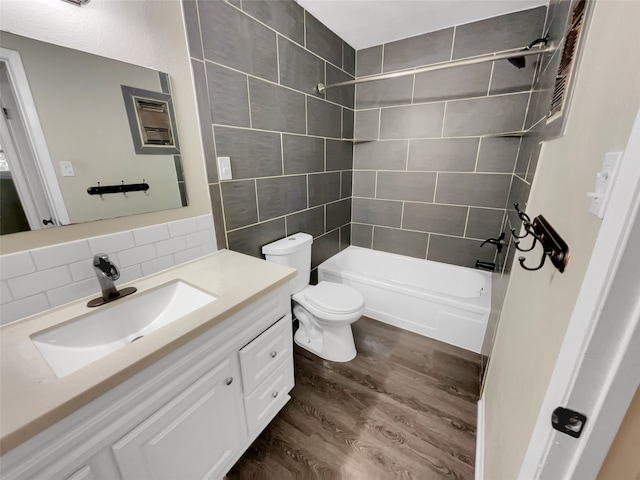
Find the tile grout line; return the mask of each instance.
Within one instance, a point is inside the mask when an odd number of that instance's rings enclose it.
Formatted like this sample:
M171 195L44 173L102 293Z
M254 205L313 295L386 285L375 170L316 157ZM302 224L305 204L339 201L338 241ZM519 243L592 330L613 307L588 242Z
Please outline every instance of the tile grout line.
M471 209L470 205L467 209L465 223L462 237L466 238L467 231L469 218L470 216L470 207Z
M441 134L440 138L445 138L444 135L445 126L446 114L447 109L448 101L445 101L444 104L443 114L442 123Z
M496 62L494 61L493 60L491 67L489 79L486 96L488 97L490 96L492 80Z
M452 42L451 46L450 59L448 60L452 61L453 60L453 56L455 41L456 34L457 30L457 26L454 25L453 29Z
M473 171L470 173L481 173L477 171L478 167L479 157L481 149L482 143L482 137L480 137L477 148L476 156L475 160L474 167Z
M440 172L436 171L436 178L434 186L433 200L432 203L435 204L436 204L436 197L438 181Z
M248 102L249 118L250 129L253 129L252 119L251 106L251 98L249 80L249 76L247 76L246 85L247 83L247 98Z

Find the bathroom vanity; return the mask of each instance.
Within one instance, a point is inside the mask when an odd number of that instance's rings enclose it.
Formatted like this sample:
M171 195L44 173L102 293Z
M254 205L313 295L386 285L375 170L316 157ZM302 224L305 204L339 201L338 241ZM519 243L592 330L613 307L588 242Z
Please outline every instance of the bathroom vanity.
M294 384L289 282L296 270L229 251L223 251L133 282L140 293L151 292L177 280L216 298L215 300L71 373L56 374L31 339L39 334L72 324L92 314L85 300L63 306L3 327L0 331L2 339L1 445L2 479L162 479L221 478L290 398L288 394ZM121 301L117 301L99 308L110 309Z

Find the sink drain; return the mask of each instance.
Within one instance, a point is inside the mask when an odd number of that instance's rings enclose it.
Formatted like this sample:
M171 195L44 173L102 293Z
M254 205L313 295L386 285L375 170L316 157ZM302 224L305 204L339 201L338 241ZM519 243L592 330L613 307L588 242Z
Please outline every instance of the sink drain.
M137 337L136 337L129 342L132 343L144 337L144 335L142 335Z

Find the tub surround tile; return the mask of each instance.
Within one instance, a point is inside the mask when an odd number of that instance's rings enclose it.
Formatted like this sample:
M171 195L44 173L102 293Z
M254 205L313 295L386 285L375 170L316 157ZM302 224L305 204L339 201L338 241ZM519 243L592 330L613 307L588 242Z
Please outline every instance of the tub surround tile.
M520 69L516 68L506 60L496 61L493 66L493 72L491 78L491 84L489 90L489 95L496 95L508 93L527 91L531 90L535 71L538 63L535 57L530 56L526 57L526 64L524 68Z
M250 127L250 121L247 76L236 71L209 62L205 62L208 85L208 90L211 112L211 119L212 123L229 125L243 127Z
M531 9L491 18L463 25L457 26L453 51L453 58L458 59L477 55L527 46L532 40L543 36L543 28L546 12L546 6Z
M459 173L439 173L435 202L449 204L499 208L504 208L509 189L511 182L511 175L503 174L481 174Z
M402 227L409 230L415 230L427 232L459 236L463 236L467 217L468 207L451 206L435 204L415 203L406 202L404 208L403 220Z
M355 112L354 138L357 140L378 140L380 124L380 109L373 109L371 110L361 110Z
M377 46L371 47L357 51L356 56L356 76L359 77L382 73L382 54L383 48L382 44Z
M496 238L500 235L504 214L504 210L475 208L470 208L467 224L465 236L469 238L481 239ZM508 242L508 238L505 240ZM484 248L487 248L487 244Z
M516 94L461 100L448 102L444 127L444 137L481 135L522 130L529 97L529 93Z
M379 171L377 178L376 198L382 199L433 202L436 179L436 173L416 172L391 172Z
M346 170L341 172L341 198L346 198L352 196L353 174L353 170Z
M352 220L357 223L362 223L372 225L377 225L393 227L400 227L403 204L399 201L395 201L371 199L355 198L353 200Z
M340 228L340 251L344 250L346 248L351 245L351 228L350 224L347 224Z
M354 139L354 111L350 109L346 108L342 108L342 138L349 139Z
M266 130L305 134L305 99L304 95L276 85L249 77L249 88L251 100L251 123L253 128Z
M325 98L330 101L352 109L354 108L355 86L345 86L327 90L325 94ZM335 67L330 64L326 64L326 84L332 84L346 81L353 80L353 77L342 70ZM311 80L311 84L315 89L315 86L319 81L315 79L315 84Z
M363 171L355 170L353 176L353 195L356 197L363 197L374 198L375 196L377 172L373 171Z
M240 179L282 175L282 159L280 134L269 132L257 131L216 126L214 129L218 156L230 156L233 179Z
M397 78L358 84L356 87L356 109L376 108L411 104L412 100L413 84L413 76L406 76Z
M492 63L485 63L475 65L465 66L419 74L415 76L413 103L452 99L456 99L481 96L485 96L489 87L489 82L492 77Z
M382 109L380 123L380 139L386 139L417 138L436 137L441 135L445 104L443 103L432 103L434 104L415 105Z
M349 141L342 141L327 139L326 142L326 171L343 170L349 170L353 169L353 143Z
M455 171L466 172L473 171L475 167L479 143L479 138L457 138L453 139L415 139L411 140L409 145L408 170L413 171Z
M349 198L332 203L325 204L327 221L326 224L326 230L329 231L345 225L349 223L351 219L351 199Z
M217 1L202 1L198 3L202 32L202 39L205 58L215 62L274 82L278 82L278 75L276 33L225 2Z
M319 82L325 83L325 63L322 59L283 37L279 37L278 40L280 73L280 83L305 93L315 95L319 95L315 89Z
M190 56L196 58L201 59L203 58L203 54L200 29L198 13L197 0L183 0L182 3L185 21Z
M285 218L278 218L273 220L232 231L227 232L229 245L229 249L259 258L263 258L261 251L262 246L285 237Z
M306 47L326 60L337 66L342 66L342 47L343 41L334 33L330 30L311 14L305 11L306 35Z
M427 259L430 260L473 268L477 260L492 262L494 261L495 251L490 251L480 247L481 242L477 240L431 234L427 254Z
M384 55L383 68L385 72L432 64L449 60L452 47L454 28L449 28L427 33L384 44Z
M369 170L406 170L408 140L394 140L392 141L377 141L357 143L354 148L354 169Z
M314 269L323 262L340 251L340 234L339 230L334 230L315 239L312 245L312 268Z
M355 76L356 62L356 53L355 49L345 42L343 42L343 63L342 67L344 71L345 71L352 76Z
M375 226L373 233L373 238L372 249L377 250L424 259L426 256L428 238L428 234Z
M512 173L521 143L520 138L506 137L508 138L483 138L481 141L477 164L476 171L481 172L508 173Z
M367 225L352 223L351 226L351 245L367 248L372 248L373 225Z
M321 206L309 209L286 216L286 236L301 232L307 233L311 235L315 238L325 233L325 219L324 206Z
M340 172L331 172L333 173L313 174L308 175L309 205L311 207L335 201L340 199Z
M215 230L217 248L224 249L228 248L225 232L224 219L222 203L222 196L220 184L209 184L209 190L212 208L213 221L215 225ZM203 254L210 253L203 250Z
M307 134L312 135L336 138L341 138L342 129L341 125L342 111L341 107L323 100L311 97L307 97Z
M245 12L269 26L285 36L301 45L304 45L304 9L293 1L273 1L251 0L242 0L242 8Z
M261 179L256 180L258 201L259 221L265 221L283 215L301 210L307 208L307 179L305 175L298 175L294 176L290 176Z
M324 171L325 153L325 142L322 138L283 134L282 139L284 170L285 175Z

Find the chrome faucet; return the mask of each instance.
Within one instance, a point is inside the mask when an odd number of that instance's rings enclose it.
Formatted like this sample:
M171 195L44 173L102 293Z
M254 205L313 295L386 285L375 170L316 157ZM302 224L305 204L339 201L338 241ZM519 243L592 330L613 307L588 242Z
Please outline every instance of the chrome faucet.
M110 261L107 254L96 254L93 259L93 266L102 291L102 296L94 299L88 302L87 306L92 307L101 305L112 301L135 292L136 288L130 286L119 291L116 287L114 282L120 278L120 273L116 265Z
M115 286L114 281L119 279L120 273L115 264L110 261L107 254L96 254L93 259L93 267L97 276L102 292L102 297L106 302L119 296L119 292Z

